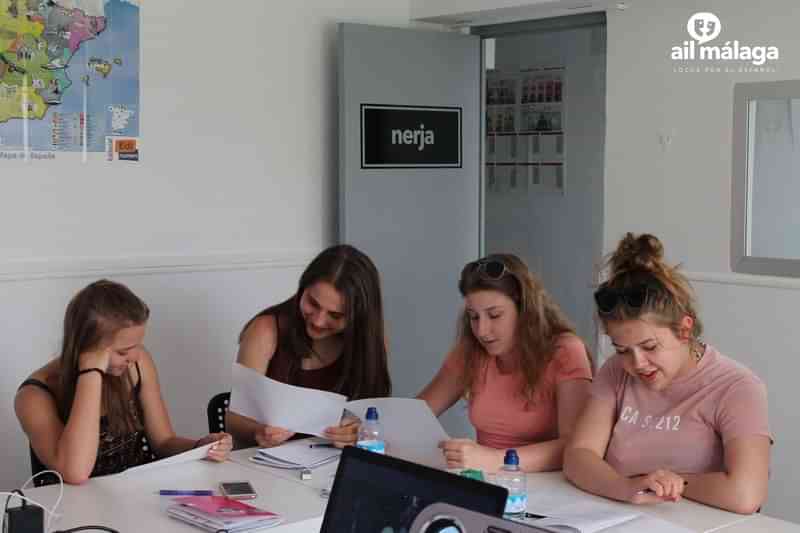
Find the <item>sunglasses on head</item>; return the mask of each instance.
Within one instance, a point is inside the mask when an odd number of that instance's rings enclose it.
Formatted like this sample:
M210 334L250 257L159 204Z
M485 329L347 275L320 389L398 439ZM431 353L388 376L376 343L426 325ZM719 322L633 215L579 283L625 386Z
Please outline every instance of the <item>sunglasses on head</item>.
M649 296L660 289L659 284L644 282L627 288L618 289L607 286L607 284L603 283L594 294L595 301L600 314L608 314L614 311L619 304L623 303L628 307L632 309L640 309L646 302Z
M498 260L482 259L471 263L471 270L479 275L482 279L495 281L500 279L510 272L504 263Z

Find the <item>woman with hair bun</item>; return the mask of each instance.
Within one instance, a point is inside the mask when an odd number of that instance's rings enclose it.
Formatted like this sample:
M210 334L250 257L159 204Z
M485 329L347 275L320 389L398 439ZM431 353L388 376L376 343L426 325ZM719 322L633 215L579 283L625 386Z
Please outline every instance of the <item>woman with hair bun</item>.
M746 515L757 511L767 497L771 438L768 426L766 387L762 381L744 366L721 354L712 346L700 340L702 329L691 287L682 273L665 262L663 246L655 236L626 234L608 261L609 277L594 294L600 321L616 352L601 368L592 386L590 398L565 451L564 475L583 490L614 499L645 505L685 498Z
M439 371L419 396L438 417L463 396L468 401L470 422L476 427L477 439L451 439L440 444L448 466L452 468L475 468L491 472L501 469L507 448L518 449L521 470L532 472L561 469L564 445L585 402L592 376L591 361L584 343L577 335L566 317L536 277L518 257L510 254L494 254L467 264L462 270L459 287L464 303L457 340Z

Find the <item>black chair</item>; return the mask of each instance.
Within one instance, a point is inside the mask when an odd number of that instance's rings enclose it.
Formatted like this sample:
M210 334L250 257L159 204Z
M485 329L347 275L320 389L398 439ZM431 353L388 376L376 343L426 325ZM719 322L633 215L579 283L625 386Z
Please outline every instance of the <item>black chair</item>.
M223 392L212 397L207 406L207 414L209 433L225 432L225 417L229 406L230 398L230 392Z
M58 483L58 477L50 472L39 476L33 479L34 488ZM31 468L32 476L34 476L42 471L49 470L39 459L36 455L32 447L29 447L30 452Z

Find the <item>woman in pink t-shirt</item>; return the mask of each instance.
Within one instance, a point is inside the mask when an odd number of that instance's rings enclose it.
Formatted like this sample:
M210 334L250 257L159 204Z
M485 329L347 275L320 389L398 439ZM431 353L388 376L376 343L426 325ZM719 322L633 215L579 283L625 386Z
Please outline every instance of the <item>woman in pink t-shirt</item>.
M684 497L731 511L748 514L756 511L766 499L771 440L767 420L766 387L751 371L699 340L702 329L689 283L684 276L664 262L662 243L652 235L627 234L609 260L610 278L594 293L599 317L616 351L599 371L591 390L590 398L565 451L564 470L566 477L584 490L610 498L642 504L677 501Z
M470 439L451 439L440 444L450 468L475 468L487 471L498 471L502 466L506 448L517 448L523 471L543 471L561 469L564 444L585 402L592 377L591 364L585 345L575 334L567 319L536 278L518 257L508 254L496 254L465 265L458 286L466 304L461 316L458 340L434 378L419 395L438 417L463 396L468 400L470 421L476 429L477 442Z

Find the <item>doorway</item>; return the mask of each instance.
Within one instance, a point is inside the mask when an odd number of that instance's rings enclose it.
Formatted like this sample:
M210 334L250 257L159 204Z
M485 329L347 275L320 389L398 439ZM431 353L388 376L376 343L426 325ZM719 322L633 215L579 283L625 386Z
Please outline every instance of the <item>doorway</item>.
M547 289L574 324L578 333L596 354L597 334L593 314L592 293L602 252L603 224L606 46L605 13L590 14L473 28L472 33L482 35L484 54L483 136L484 148L482 191L483 213L482 251L488 253L510 252L520 256L540 278Z

